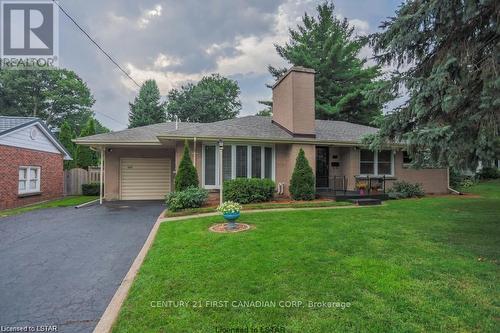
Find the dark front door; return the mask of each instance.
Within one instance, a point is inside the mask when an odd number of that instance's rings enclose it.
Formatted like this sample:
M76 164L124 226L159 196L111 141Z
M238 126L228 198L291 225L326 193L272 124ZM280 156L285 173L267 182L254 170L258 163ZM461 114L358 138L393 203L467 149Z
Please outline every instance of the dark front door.
M316 187L321 188L329 188L329 147L316 147Z

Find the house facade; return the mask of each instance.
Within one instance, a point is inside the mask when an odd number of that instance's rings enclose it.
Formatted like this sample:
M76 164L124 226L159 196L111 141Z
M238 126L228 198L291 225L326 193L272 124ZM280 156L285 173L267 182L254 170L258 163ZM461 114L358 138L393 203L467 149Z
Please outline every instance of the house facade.
M12 208L51 199L63 197L63 160L72 158L62 145L39 118L21 117L10 117L0 116L0 209Z
M361 144L363 136L377 132L377 128L339 121L315 120L314 70L294 66L273 85L273 117L250 116L210 123L177 123L169 122L76 139L76 143L93 147L101 152L104 172L104 199L109 200L144 200L161 199L172 190L175 174L182 155L184 142L188 142L202 187L217 192L222 181L239 177L274 179L278 195L288 196L290 180L299 150L303 149L307 158L315 173L317 191L345 191L354 190L358 181L382 180L388 189L395 180L403 180L413 183L421 183L427 193L448 193L448 169L412 169L401 145L395 145L374 153Z

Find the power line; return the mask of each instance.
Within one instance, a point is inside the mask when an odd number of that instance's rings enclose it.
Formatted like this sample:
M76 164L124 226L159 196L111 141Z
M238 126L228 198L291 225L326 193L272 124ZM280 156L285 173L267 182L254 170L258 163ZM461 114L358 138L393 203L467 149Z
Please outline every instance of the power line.
M76 26L99 50L127 77L138 87L140 88L140 86L118 63L89 35L76 21L57 1L53 0L53 1L58 7ZM122 125L128 126L127 124L103 113L93 109L94 112L99 114L116 122Z
M65 16L69 18L84 35L103 53L113 64L131 80L136 86L140 88L141 86L110 56L89 34L85 31L67 11L55 0L53 0L53 1L65 15Z
M129 126L123 122L116 119L103 113L96 110L93 110L93 112L97 113L114 121L118 123L127 127Z

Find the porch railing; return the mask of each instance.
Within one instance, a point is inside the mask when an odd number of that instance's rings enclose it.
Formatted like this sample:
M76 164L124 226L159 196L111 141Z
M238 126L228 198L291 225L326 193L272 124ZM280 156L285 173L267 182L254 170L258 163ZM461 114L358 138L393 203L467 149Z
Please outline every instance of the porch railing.
M363 181L367 182L367 193L370 194L373 189L380 190L382 190L382 193L386 194L386 176L366 176L356 175L358 176L354 176L356 184L357 182Z
M336 193L338 191L343 192L344 194L347 192L348 182L348 178L345 176L333 176L332 180L333 180L331 188L332 188L332 191Z

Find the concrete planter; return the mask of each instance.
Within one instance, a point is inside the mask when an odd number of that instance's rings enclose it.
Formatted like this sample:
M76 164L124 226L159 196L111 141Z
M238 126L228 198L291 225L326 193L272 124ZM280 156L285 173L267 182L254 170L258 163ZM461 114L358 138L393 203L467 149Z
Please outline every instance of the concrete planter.
M238 213L227 213L223 214L224 219L228 222L228 228L230 229L234 229L236 226L236 222L235 222L240 216L240 212L236 212Z

